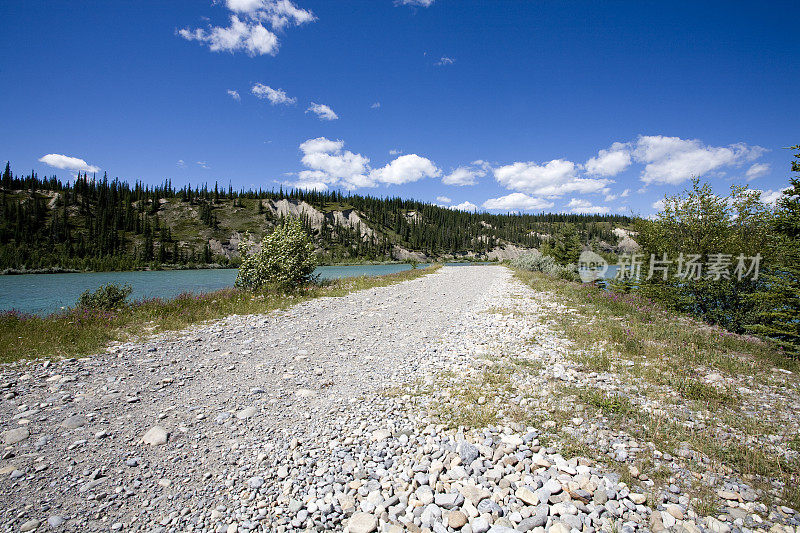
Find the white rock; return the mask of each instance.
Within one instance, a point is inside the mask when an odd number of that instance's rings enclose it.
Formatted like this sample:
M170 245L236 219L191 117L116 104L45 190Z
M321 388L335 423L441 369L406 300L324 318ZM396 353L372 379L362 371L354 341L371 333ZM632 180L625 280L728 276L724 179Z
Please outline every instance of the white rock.
M156 446L166 444L168 439L168 433L163 427L159 426L155 426L148 430L142 438L142 442L147 445Z

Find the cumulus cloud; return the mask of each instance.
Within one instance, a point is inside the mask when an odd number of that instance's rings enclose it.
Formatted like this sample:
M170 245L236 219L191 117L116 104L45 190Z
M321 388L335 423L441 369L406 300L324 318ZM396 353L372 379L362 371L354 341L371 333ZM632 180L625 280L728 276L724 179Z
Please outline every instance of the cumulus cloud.
M594 176L602 176L606 177L615 176L629 167L631 163L631 156L628 145L622 143L616 142L608 149L599 151L597 156L592 158L587 161L585 166L587 174Z
M368 168L369 159L359 154L344 150L344 141L333 141L323 137L307 140L299 146L303 156L301 161L308 170L304 170L299 173L299 181L293 185L299 188L325 190L331 186L342 186L348 189L373 186L376 184L368 176Z
M605 214L611 211L607 206L594 206L590 200L573 198L567 205L572 213L583 214Z
M88 164L85 160L75 157L68 156L60 154L47 154L38 159L38 161L55 168L73 171L79 171L95 173L100 171L100 168L94 165Z
M463 211L474 212L478 210L478 206L468 201L466 201L456 205L449 206L450 209Z
M483 177L487 174L488 165L485 165L483 161L477 161L469 166L461 166L455 169L449 174L442 178L442 183L446 185L464 186L473 185L477 183L478 178Z
M395 4L398 5L414 6L423 7L428 7L432 5L435 0L395 0Z
M452 65L455 61L453 58L442 56L438 62L435 64L438 66Z
M273 89L272 87L259 83L255 83L251 89L251 93L260 99L268 99L272 105L284 104L285 105L291 105L296 103L296 98L290 97L287 96L286 92L280 89Z
M775 205L777 201L789 187L777 190L768 190L760 191L760 198L763 203L770 205Z
M267 23L274 31L281 30L291 24L298 26L315 20L314 15L309 11L298 8L289 0L226 0L225 5L232 13L229 19L231 23L227 26L211 26L207 28L181 29L177 33L186 40L199 42L208 46L211 51L232 53L239 51L243 51L252 57L259 55L275 55L279 47L278 36L262 24Z
M373 170L369 175L376 181L389 184L401 184L414 182L426 177L437 177L441 175L441 170L437 168L433 162L426 158L413 154L408 154L397 158L382 168Z
M507 188L549 198L556 198L568 193L592 193L600 191L612 183L609 179L597 178L582 178L578 176L579 168L574 162L558 159L542 165L532 162L518 162L493 169L496 180Z
M483 204L483 208L493 210L514 211L537 210L554 207L554 203L545 200L540 198L536 198L522 193L512 193L498 198L488 199Z
M664 199L659 199L651 204L652 208L658 211L662 211L665 207L666 204Z
M452 202L452 201L449 197L443 196L437 196L436 199L437 201L448 204Z
M727 167L740 165L758 158L765 152L764 148L757 146L749 146L743 143L739 143L721 147L706 146L700 140L687 140L677 137L655 136L639 136L632 154L636 161L646 165L641 177L642 181L648 184L655 183L677 185L693 177L701 177L707 173Z
M235 100L239 101L241 98L239 93L235 90L227 90L227 94L232 98Z
M307 108L306 113L312 112L312 113L316 114L319 119L329 121L336 120L340 117L328 106L323 104L317 104L312 102L308 109Z
M301 162L307 169L298 173L298 182L289 184L299 188L323 190L332 187L343 187L349 189L365 187L374 187L380 184L402 184L416 181L428 177L439 177L442 171L430 160L415 154L400 156L381 168L373 169L369 166L370 158L344 149L344 142L340 140L331 140L323 137L310 139L299 145L303 155Z
M755 163L748 169L746 173L747 182L757 178L763 176L768 173L770 169L770 165L765 163Z

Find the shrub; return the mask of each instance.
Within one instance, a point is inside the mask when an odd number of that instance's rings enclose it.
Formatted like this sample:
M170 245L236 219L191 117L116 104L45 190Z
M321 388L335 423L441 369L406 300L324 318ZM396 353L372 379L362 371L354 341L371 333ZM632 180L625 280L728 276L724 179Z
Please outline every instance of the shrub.
M128 297L132 293L132 288L128 285L121 286L113 283L109 283L101 286L94 291L88 290L82 293L76 303L76 307L81 309L98 310L112 310L124 306Z
M313 244L310 237L303 228L298 218L286 218L278 225L273 232L262 239L261 250L250 255L250 247L248 239L241 240L239 247L241 262L235 285L239 287L256 290L268 285L275 285L285 289L294 289L312 280L316 262Z
M532 252L522 255L511 261L511 266L524 270L535 272L540 272L551 277L574 280L575 276L570 267L563 267L556 262L554 258L548 255L544 255L537 250L533 250Z

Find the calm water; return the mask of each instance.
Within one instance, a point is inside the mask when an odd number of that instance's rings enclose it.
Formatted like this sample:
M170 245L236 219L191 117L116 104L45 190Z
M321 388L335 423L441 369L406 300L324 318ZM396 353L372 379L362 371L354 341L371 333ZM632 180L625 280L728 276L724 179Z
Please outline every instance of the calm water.
M157 297L169 298L184 292L202 293L233 286L237 273L237 269L216 269L210 270L145 271L129 272L79 273L12 275L0 276L0 310L15 309L26 313L47 314L75 304L80 294L89 289L93 290L106 283L129 284L133 290L131 298L135 300ZM317 268L316 272L323 280L366 275L373 276L399 272L412 268L407 263L379 265L325 266Z

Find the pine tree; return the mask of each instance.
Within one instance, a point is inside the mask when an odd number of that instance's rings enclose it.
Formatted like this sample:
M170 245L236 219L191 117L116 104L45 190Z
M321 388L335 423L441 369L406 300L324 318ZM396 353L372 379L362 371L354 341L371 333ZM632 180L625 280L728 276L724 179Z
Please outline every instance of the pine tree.
M780 345L788 356L800 360L800 176L791 178L791 187L784 191L783 195L777 202L776 216L772 222L772 230L769 240L769 256L775 264L763 274L763 290L753 295L753 299L759 306L758 323L748 326L749 330L773 339ZM796 152L791 167L792 172L800 174L800 152ZM800 144L790 149L800 150Z

